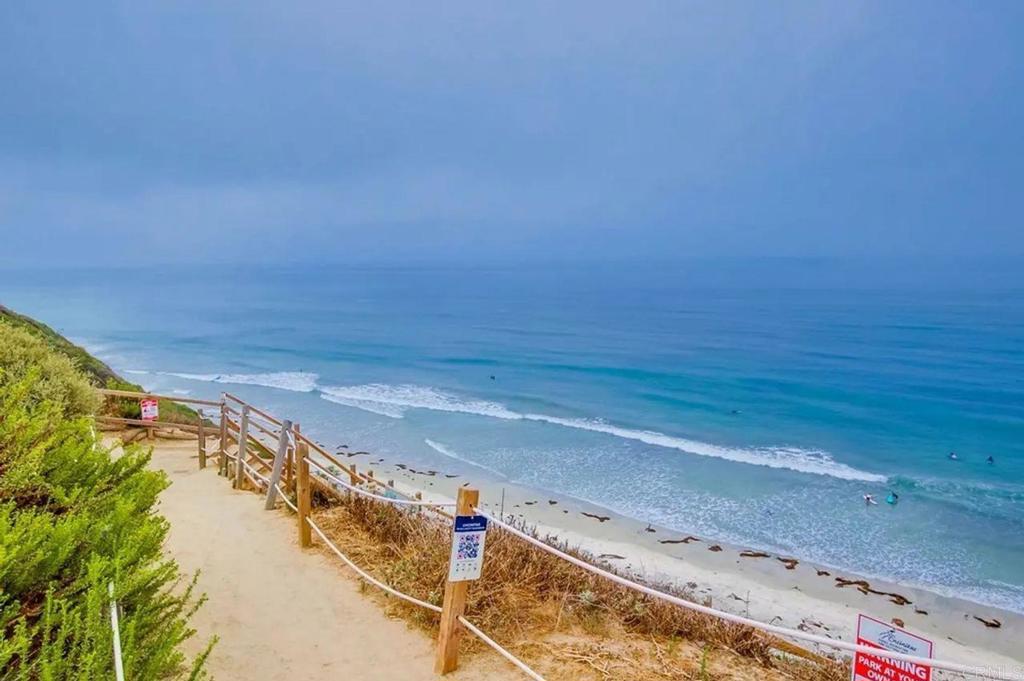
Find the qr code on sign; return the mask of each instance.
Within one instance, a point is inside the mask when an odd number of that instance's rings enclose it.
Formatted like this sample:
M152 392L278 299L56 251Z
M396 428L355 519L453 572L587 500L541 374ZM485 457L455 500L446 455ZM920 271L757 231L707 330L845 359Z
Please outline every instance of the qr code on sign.
M479 555L480 547L480 535L475 533L460 536L458 540L457 557L460 560L476 559Z

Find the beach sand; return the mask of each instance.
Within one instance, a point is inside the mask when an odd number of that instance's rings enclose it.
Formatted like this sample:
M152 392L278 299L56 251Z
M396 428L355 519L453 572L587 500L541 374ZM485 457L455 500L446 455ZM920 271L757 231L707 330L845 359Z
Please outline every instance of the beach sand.
M655 584L669 583L689 590L697 601L762 621L851 642L859 612L895 624L934 641L934 657L1012 671L1024 678L1024 616L1010 612L940 595L925 589L856 575L785 556L748 549L647 524L580 500L445 470L419 470L400 461L384 460L371 454L340 451L339 458L394 484L399 491L422 492L425 499L452 500L460 486L469 485L481 491L481 504L494 513L501 511L536 527L540 534L552 536L584 549L609 566Z
M282 511L264 511L261 499L249 492L234 491L227 480L216 475L216 465L198 470L195 441L156 441L151 467L165 471L173 484L161 494L159 509L171 526L164 550L177 561L186 575L200 570L198 587L209 599L190 622L198 634L183 644L187 655L199 654L213 635L220 637L207 666L216 678L256 681L289 681L332 677L412 681L438 678L433 674L434 640L400 620L389 618L378 604L360 592L360 582L338 562L316 549L304 550L298 548L294 516ZM489 651L463 659L459 670L446 678L509 681L522 678L518 671Z

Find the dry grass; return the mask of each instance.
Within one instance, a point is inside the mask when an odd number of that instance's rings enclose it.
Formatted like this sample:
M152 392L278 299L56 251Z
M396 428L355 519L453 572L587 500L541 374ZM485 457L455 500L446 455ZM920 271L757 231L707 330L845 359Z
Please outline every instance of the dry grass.
M850 668L842 663L815 663L779 654L773 647L773 639L755 630L675 606L604 580L500 531L488 533L484 576L470 588L466 615L486 632L549 679L635 679L639 680L804 679L815 681L846 681ZM356 496L317 508L314 517L327 535L360 566L401 591L438 605L442 602L450 546L449 525L434 521L429 513L411 512ZM436 614L386 596L368 586L391 612L433 633L437 625ZM471 654L483 645L467 635L462 648ZM593 557L553 540L563 550L593 562ZM658 586L693 601L691 594Z

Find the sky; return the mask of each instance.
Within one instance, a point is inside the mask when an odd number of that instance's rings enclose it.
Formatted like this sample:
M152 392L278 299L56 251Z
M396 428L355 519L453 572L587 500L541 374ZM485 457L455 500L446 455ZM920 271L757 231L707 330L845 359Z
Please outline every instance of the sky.
M1024 255L1024 3L999 1L759 2L341 2L337 0L216 2L211 0L54 2L7 0L0 4L0 266L189 262L435 262L710 257L937 256L959 258Z

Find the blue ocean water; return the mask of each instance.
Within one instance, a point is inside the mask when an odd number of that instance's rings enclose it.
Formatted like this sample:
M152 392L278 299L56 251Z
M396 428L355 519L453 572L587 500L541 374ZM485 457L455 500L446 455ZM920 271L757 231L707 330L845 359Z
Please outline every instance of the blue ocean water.
M685 532L787 553L864 574L888 577L1024 612L1024 278L1018 263L937 266L900 260L875 265L822 260L696 261L670 264L494 267L174 267L145 269L0 272L0 302L48 322L151 389L212 396L229 389L302 422L303 429L326 441L567 494ZM866 507L861 495L872 492L881 500L892 490L900 495L899 505Z

